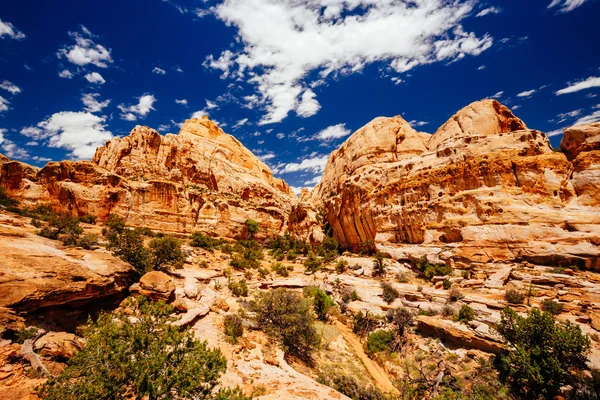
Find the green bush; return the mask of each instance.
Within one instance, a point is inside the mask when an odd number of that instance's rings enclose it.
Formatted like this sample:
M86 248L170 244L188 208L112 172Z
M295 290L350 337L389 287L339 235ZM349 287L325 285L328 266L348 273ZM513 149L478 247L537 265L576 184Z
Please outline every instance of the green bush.
M125 220L116 215L112 214L104 221L104 227L102 232L104 236L108 238L108 234L114 233L118 234L124 231L126 227Z
M324 263L329 263L335 260L339 255L338 246L339 248L338 242L334 238L329 236L325 236L324 240L318 248L317 247L316 254L322 258Z
M505 291L504 297L507 302L513 304L523 304L526 296L521 292L517 290L513 289L509 289Z
M474 311L471 307L466 304L463 304L459 310L458 317L457 316L458 321L465 323L469 323L468 322L473 320L474 318Z
M379 321L375 318L369 315L369 313L364 314L360 311L354 315L353 320L353 332L360 336L364 336L370 332L374 329L379 325Z
M452 286L452 282L451 284L450 280L446 279L443 282L443 289L445 290L449 290Z
M233 344L237 343L238 338L242 337L244 331L242 318L238 315L226 315L224 319L224 332L226 336L230 339Z
M161 238L157 238L150 241L149 246L149 251L153 267L156 270L163 270L180 269L184 267L185 257L182 250L180 241L172 236L166 236Z
M399 297L399 293L391 284L386 282L382 282L381 287L383 291L382 293L382 297L385 302L389 304L391 303Z
M68 365L59 375L38 388L38 395L45 400L79 400L141 398L156 399L172 399L176 392L178 398L212 399L223 398L214 393L219 377L226 369L226 360L218 349L209 349L207 343L196 340L192 330L179 328L173 324L172 307L161 302L152 303L140 298L135 324L123 313L103 314L94 322L90 320L84 334L86 346L69 360Z
M559 394L560 387L573 383L577 373L587 369L588 355L590 348L590 341L588 337L583 335L579 327L568 322L564 323L557 322L550 314L541 312L535 308L529 311L527 317L522 317L508 307L503 311L498 331L510 345L511 349L503 353L498 359L498 368L502 377L511 387L514 393L520 398L552 398Z
M192 232L190 240L190 246L202 248L207 250L212 251L220 246L225 242L221 239L216 239L204 234L200 232Z
M351 376L335 371L337 372L328 373L320 372L319 374L318 381L323 384L328 386L341 393L353 400L385 400L386 396L378 389L371 385L367 385L361 384Z
M276 274L280 276L287 277L289 276L289 271L287 267L281 263L280 262L276 262L271 264L271 270L275 272Z
M385 274L385 263L383 254L379 252L377 252L374 257L373 260L373 276L381 276Z
M78 241L77 245L85 249L89 250L93 250L97 248L98 248L98 235L89 233L85 235L81 238Z
M152 258L144 245L143 237L138 232L124 228L120 232L116 229L112 229L106 233L106 235L109 241L107 249L112 251L114 255L133 266L136 271L141 275L142 275L152 269Z
M287 231L283 236L279 236L269 239L268 246L271 250L271 254L278 250L285 254L287 259L290 261L294 261L299 254L307 255L311 248L308 242L301 240L293 238L290 235Z
M283 348L287 355L293 356L306 362L311 362L313 352L319 344L319 337L314 326L314 319L310 302L297 293L283 288L279 288L273 291L261 292L251 304L252 311L256 312L257 324L268 335L280 341Z
M324 322L326 322L328 318L328 311L336 304L333 300L325 291L320 288L314 286L304 287L304 295L313 299L313 307L318 319Z
M313 273L314 273L319 270L319 269L322 265L322 261L314 252L310 251L304 263L305 268L306 272Z
M561 313L563 309L563 305L557 302L548 299L542 301L541 306L542 311L548 312L548 313L553 315L557 315Z
M89 214L85 214L84 216L79 217L79 219L82 223L91 224L93 225L96 224L97 217L93 215Z
M248 288L246 279L242 279L238 281L236 281L231 278L229 278L228 282L228 286L232 293L235 297L247 297L248 295Z
M369 334L367 341L367 350L368 354L373 354L384 351L389 351L392 342L394 338L393 332L386 330L378 330Z
M259 223L256 221L251 219L247 219L245 223L248 238L254 239L255 235L260 231Z
M454 289L451 289L448 295L448 301L449 303L453 303L458 301L465 297L464 296L461 291L457 288L452 288Z
M405 335L406 331L411 327L414 321L414 316L413 312L405 308L401 307L400 308L394 309L389 310L386 316L389 322L393 323L396 329L397 335L401 337Z
M335 268L336 273L340 274L344 273L347 269L349 264L347 260L342 260L344 259L340 260L339 260L336 265Z
M425 256L414 262L415 266L420 273L421 277L422 277L430 281L436 276L444 276L449 275L452 271L450 267L444 264L434 264L429 262Z
M38 235L54 240L61 240L63 244L72 246L77 245L80 236L83 232L83 228L81 228L79 220L73 216L67 215L54 215L48 220L48 224L39 231L38 230Z

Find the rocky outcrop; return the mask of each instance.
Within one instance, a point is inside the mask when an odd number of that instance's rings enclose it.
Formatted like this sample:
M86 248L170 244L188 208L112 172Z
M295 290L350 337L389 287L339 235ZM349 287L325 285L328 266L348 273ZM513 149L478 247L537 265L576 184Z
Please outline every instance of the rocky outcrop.
M0 162L0 183L15 197L27 204L49 202L57 209L80 215L91 214L98 216L101 220L111 213L124 217L131 226L145 226L163 231L188 233L197 230L224 237L236 237L244 234L245 221L250 218L259 221L263 236L283 233L287 228L287 220L292 207L298 200L289 186L283 181L273 177L271 170L232 136L225 134L216 124L205 118L187 120L178 135L168 134L164 136L147 127L137 126L128 137L114 139L98 149L92 161L75 162L67 161L50 163L40 170L15 162Z
M166 274L160 271L151 271L142 276L139 282L131 286L130 292L135 295L142 295L149 298L154 301L172 302L175 298L175 286L172 279Z
M590 124L574 126L565 130L563 138L561 142L561 148L570 160L576 159L579 154L581 153L600 150L600 122L596 122Z
M563 153L553 151L547 138L542 132L530 129L507 108L494 100L483 100L462 109L432 135L417 132L401 117L377 118L356 132L337 150L332 152L321 181L312 192L310 200L316 207L322 207L338 241L345 247L357 250L365 243L373 242L380 246L415 246L419 249L430 247L438 250L435 256L455 265L504 261L527 261L549 265L576 265L587 268L600 269L600 211L598 207L599 165L600 154L592 144L596 135L593 126L577 128L571 132L585 132L565 136L564 148L583 151L571 163Z
M0 252L2 256L0 272L0 307L7 307L20 312L30 312L43 308L73 304L80 305L93 300L107 301L105 299L126 293L134 274L133 267L105 252L60 247L59 242L45 239L28 232L24 229L10 225L6 215L0 215Z

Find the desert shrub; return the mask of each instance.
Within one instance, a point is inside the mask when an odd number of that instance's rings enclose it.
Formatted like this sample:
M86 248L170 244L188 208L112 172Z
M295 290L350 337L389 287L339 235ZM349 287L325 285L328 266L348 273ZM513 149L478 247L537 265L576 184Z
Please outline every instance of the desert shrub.
M14 208L18 206L19 202L15 199L11 198L6 191L4 187L0 187L0 206L8 208Z
M373 276L381 276L385 274L385 263L383 254L379 252L378 252L374 255L373 262Z
M259 231L260 231L259 223L256 221L251 219L247 219L245 223L247 235L249 239L250 237L252 240Z
M452 288L454 289L451 289L448 295L448 302L453 303L458 301L465 297L464 296L461 291L457 288Z
M451 268L444 264L434 264L429 262L425 256L414 262L415 266L420 273L421 277L422 277L430 281L436 276L445 276L451 274Z
M77 245L85 249L92 250L96 249L98 246L98 235L89 233L85 235L79 239Z
M353 320L353 332L360 336L365 336L373 330L380 325L380 321L375 318L370 316L368 312L364 314L360 311L354 315Z
M326 235L323 240L320 246L317 248L316 253L318 256L322 257L324 262L327 263L334 261L338 257L339 253L339 246L337 241L332 237Z
M517 290L513 289L509 289L505 291L504 297L507 302L513 304L523 304L526 296L521 292Z
M443 288L444 290L448 290L452 287L452 283L448 279L444 279L443 284Z
M84 334L87 345L69 360L67 367L56 378L52 378L38 388L38 393L43 400L79 400L136 398L161 399L174 398L172 394L177 393L177 398L215 399L221 396L214 393L219 377L226 369L226 360L219 350L208 348L207 343L196 340L192 330L179 328L173 324L172 307L161 302L153 303L140 298L134 324L124 313L103 314L94 322L90 320Z
M377 252L376 247L373 241L369 240L365 242L360 243L359 250L359 255L364 257L373 255Z
M322 321L326 322L328 318L328 311L336 304L333 300L325 291L320 288L314 286L304 287L304 296L312 298L313 302L313 307L318 319Z
M557 315L561 313L563 309L563 305L557 302L548 299L542 301L541 306L542 311L548 312L548 313L553 315Z
M235 297L247 297L248 295L248 288L246 279L242 279L238 281L233 280L235 279L229 278L228 282L228 286L232 293Z
M385 302L389 304L391 303L399 297L399 292L390 284L386 282L382 282L381 287L383 291L382 293L382 297Z
M263 331L280 342L286 354L308 362L312 361L312 354L320 342L314 323L314 319L310 301L304 298L298 293L282 288L272 291L260 293L251 305L252 310L256 312L257 324Z
M343 303L348 303L352 301L356 301L360 299L359 298L356 292L357 291L352 288L348 287L343 289L340 292L341 299Z
M557 322L550 314L541 312L535 308L529 311L527 317L522 317L508 307L503 311L498 331L510 345L511 349L504 352L498 359L497 365L502 377L511 387L514 393L520 398L552 398L558 394L561 387L572 383L577 372L587 369L588 355L590 348L590 341L588 337L583 335L579 327L570 323Z
M156 270L163 270L180 269L184 266L185 258L181 246L181 241L171 236L166 236L161 238L156 238L150 241L148 246L153 268Z
M286 254L286 258L291 261L295 260L299 254L307 255L311 248L309 243L300 239L292 238L288 231L282 236L277 236L269 240L268 245L272 252L278 249L283 253Z
M322 265L322 261L314 252L310 251L304 263L305 268L306 272L315 273Z
M455 312L454 308L452 306L446 305L442 308L442 310L441 314L446 317L449 317L454 316Z
M38 230L38 235L55 240L61 240L66 245L76 245L80 235L83 231L77 218L69 215L54 215L48 220L48 224L39 231Z
M335 268L336 273L341 274L345 272L347 270L348 266L348 261L342 259L337 262Z
M222 245L225 242L221 239L216 239L204 234L201 232L193 232L191 235L189 244L193 247L197 247L212 251L216 248Z
M401 272L396 275L396 280L400 283L408 283L410 278L409 274L408 274L405 272Z
M89 214L82 215L84 216L79 217L79 219L82 223L91 224L93 225L96 224L97 217L93 215Z
M287 267L281 263L280 262L276 262L271 264L271 270L275 272L276 274L284 277L288 277L289 275L289 271Z
M269 271L267 269L260 267L257 270L258 273L261 279L265 279L269 274Z
M318 381L323 384L328 386L341 393L353 400L385 400L386 396L378 389L372 385L365 385L359 382L352 376L337 371L328 373L320 372L319 374Z
M378 330L369 334L367 341L367 353L372 355L373 354L384 351L388 351L392 342L394 338L393 332L386 330Z
M147 249L145 248L143 238L138 232L124 228L119 234L119 230L110 230L107 234L109 241L107 248L112 251L114 255L120 258L124 261L132 265L134 268L140 275L152 269L152 259Z
M125 220L116 215L112 214L104 221L104 226L102 232L105 237L110 238L107 236L113 233L118 234L122 232L126 229L126 225Z
M38 334L39 333L39 329L35 327L24 327L16 331L15 343L23 344L26 340L35 338Z
M403 337L406 332L412 325L414 321L414 316L413 312L405 308L401 307L396 309L392 309L388 311L386 316L389 322L393 323L396 329L396 334Z
M457 315L457 320L464 323L468 323L468 322L473 320L474 318L474 311L471 307L466 304L463 304L459 310L458 317Z
M439 314L439 310L438 309L429 307L430 308L424 309L426 308L420 308L418 311L418 315L427 316L435 316Z
M233 344L237 343L238 338L242 337L244 331L242 318L238 315L230 315L225 315L224 322L224 332L226 336L230 339Z
M273 251L272 250L271 256L277 261L282 261L285 259L285 255L282 251L281 249L277 249Z

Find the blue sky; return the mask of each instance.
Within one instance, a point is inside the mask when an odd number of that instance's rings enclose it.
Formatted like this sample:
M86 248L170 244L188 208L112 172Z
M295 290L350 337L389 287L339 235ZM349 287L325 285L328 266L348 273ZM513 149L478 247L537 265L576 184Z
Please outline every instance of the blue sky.
M98 145L113 137L127 135L135 125L147 125L165 133L177 133L185 118L207 114L269 164L276 174L296 188L315 186L329 155L348 135L377 116L401 115L417 129L432 133L463 105L492 96L508 106L532 128L548 132L555 147L560 143L562 127L600 120L600 2L596 0L454 0L143 0L67 1L20 0L0 3L0 153L41 167L49 160L89 159Z

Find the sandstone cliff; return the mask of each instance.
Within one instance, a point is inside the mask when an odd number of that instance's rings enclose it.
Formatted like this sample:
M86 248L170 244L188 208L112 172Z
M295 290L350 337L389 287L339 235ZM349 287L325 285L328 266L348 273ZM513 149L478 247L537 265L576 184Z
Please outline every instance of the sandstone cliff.
M416 132L400 117L375 119L352 135L339 149L331 154L322 179L311 194L310 201L323 209L337 239L343 246L355 249L370 241L400 257L431 249L435 257L466 265L473 262L528 261L550 264L573 264L589 268L600 268L600 196L598 191L600 176L600 153L597 140L600 130L599 124L568 129L562 147L572 161L561 152L553 151L547 138L542 132L530 129L507 108L494 100L483 100L463 108L432 135Z
M131 226L145 226L163 231L179 232L204 231L224 237L235 237L243 233L244 222L249 218L259 221L263 235L274 235L285 231L290 210L298 200L284 180L274 178L270 169L232 136L224 133L216 124L205 118L186 121L179 134L162 136L156 131L147 127L138 126L126 137L109 141L105 146L98 148L92 162L51 162L40 170L19 162L1 161L0 182L12 195L27 204L46 202L52 203L54 207L80 215L88 213L104 218L111 213L123 216Z

